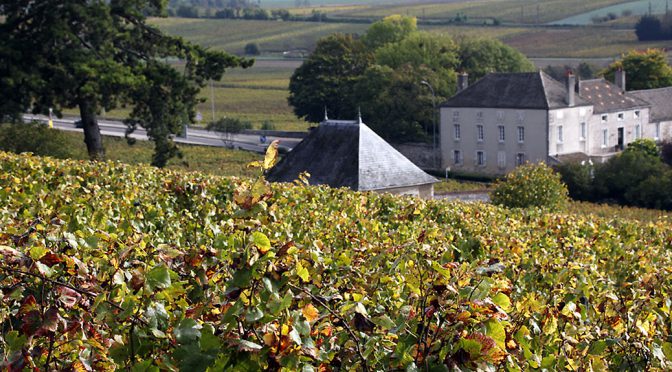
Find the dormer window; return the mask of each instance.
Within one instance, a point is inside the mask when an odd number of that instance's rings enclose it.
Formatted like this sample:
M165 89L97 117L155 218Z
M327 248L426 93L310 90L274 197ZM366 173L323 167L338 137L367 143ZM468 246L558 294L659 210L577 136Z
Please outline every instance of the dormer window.
M623 121L624 119L624 113L618 113L617 117L619 121Z
M607 114L603 114L602 116L601 114L601 123L607 123L608 117L608 115Z
M635 119L639 119L640 117L640 112L639 110L635 110L634 113L634 117Z

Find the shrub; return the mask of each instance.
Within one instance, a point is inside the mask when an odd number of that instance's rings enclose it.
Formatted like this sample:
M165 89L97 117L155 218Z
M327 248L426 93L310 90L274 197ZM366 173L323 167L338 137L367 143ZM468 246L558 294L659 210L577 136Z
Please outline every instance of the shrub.
M262 122L261 126L261 130L275 130L276 128L275 124L272 122L268 120L266 120Z
M592 164L570 163L565 163L554 168L560 174L562 182L566 184L568 189L569 195L572 199L586 201L594 201L595 197L593 183L593 176L594 168Z
M260 53L260 51L258 45L255 43L249 43L245 45L244 50L246 55L259 55Z
M4 124L0 125L0 150L17 153L30 152L36 155L49 156L65 159L73 156L73 151L66 134L58 130L49 128L46 124L35 123Z
M662 159L667 165L672 166L672 141L666 141L661 144L661 157Z
M527 164L517 168L508 174L504 179L497 182L494 190L491 194L491 199L494 204L500 205L511 208L526 208L531 207L554 208L561 208L565 206L568 200L568 193L566 185L561 180L560 175L544 164Z

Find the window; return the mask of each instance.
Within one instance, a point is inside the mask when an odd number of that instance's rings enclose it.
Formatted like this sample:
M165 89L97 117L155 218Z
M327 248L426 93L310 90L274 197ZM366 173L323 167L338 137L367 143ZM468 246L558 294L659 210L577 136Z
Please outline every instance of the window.
M557 129L557 141L558 143L562 143L564 139L563 136L563 126L558 126Z
M516 156L516 165L519 166L524 164L525 162L525 154L523 153L517 153Z
M564 117L564 112L562 111L557 111L556 115L558 120L562 120Z
M634 118L636 119L640 118L640 112L639 110L635 110L634 113Z
M506 152L504 151L499 151L497 155L497 163L499 168L502 169L506 168Z
M603 129L602 134L602 147L607 147L608 145L608 129Z
M606 123L608 119L608 115L607 114L603 114L601 117L601 123Z
M483 151L477 151L476 154L476 162L478 166L485 166L486 162L485 152Z
M460 114L460 112L456 110L454 110L453 113L453 122L459 122Z
M524 112L522 111L518 111L517 114L517 118L519 123L522 123L524 120Z
M660 137L660 123L658 122L659 123L655 123L655 137L654 137L657 141Z
M460 150L454 150L453 155L453 163L457 165L462 164L462 155Z
M454 139L456 140L460 140L461 136L460 124L454 124Z
M636 140L637 139L641 138L641 128L639 124L637 125L635 125L635 132L634 136Z
M499 122L503 122L504 118L504 113L501 111L497 111L496 113L497 121Z
M498 125L499 138L499 142L502 143L505 141L505 127L500 125L499 127Z
M482 122L483 120L483 113L482 111L478 111L476 114L476 117L478 122Z
M484 140L484 129L483 125L477 125L477 139L480 143L481 142Z
M619 121L623 121L624 119L624 113L618 113L617 118Z
M585 122L581 122L580 125L580 140L585 140L586 136L586 124Z
M525 128L521 126L519 126L518 128L517 126L518 136L518 141L519 143L523 143L525 139Z

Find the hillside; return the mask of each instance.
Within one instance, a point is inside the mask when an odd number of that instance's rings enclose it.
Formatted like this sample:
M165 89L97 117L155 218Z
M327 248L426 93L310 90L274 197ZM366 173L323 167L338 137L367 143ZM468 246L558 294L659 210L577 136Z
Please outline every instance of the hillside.
M0 271L2 332L0 350L14 368L113 370L132 367L136 370L249 370L286 368L290 370L397 369L493 366L513 369L672 369L672 299L672 230L665 220L651 223L527 211L509 211L489 205L439 202L316 187L276 185L138 166L58 160L0 153Z

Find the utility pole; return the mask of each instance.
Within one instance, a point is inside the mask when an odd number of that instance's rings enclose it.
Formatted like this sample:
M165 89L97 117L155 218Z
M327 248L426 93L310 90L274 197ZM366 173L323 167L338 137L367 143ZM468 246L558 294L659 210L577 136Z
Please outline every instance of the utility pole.
M424 80L420 84L427 86L432 93L433 105L433 136L432 140L433 144L432 149L433 150L432 155L432 164L435 169L438 169L437 161L437 143L436 139L437 127L437 123L436 116L437 118L436 105L436 97L435 92L433 88L430 83Z

